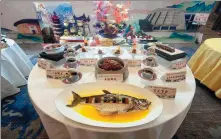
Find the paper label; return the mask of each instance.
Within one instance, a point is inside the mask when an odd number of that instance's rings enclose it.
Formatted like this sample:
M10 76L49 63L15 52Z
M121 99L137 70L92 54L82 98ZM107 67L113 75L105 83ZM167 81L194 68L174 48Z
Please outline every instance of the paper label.
M171 68L172 69L181 69L185 67L186 67L187 61L188 60L184 60L180 61L172 63Z
M210 14L202 13L196 13L194 19L193 20L193 24L204 25L206 25L208 19Z
M42 68L43 69L47 69L54 68L54 65L47 61L47 60L40 58L38 60L38 67Z
M165 78L166 82L178 82L186 79L186 71L180 71L182 72L177 72L167 73L165 74Z
M141 60L135 59L126 59L124 60L128 65L130 67L137 67L141 66Z
M175 98L176 94L176 88L165 87L157 86L146 86L145 88L152 92L160 98L168 99Z
M97 60L96 58L83 58L85 59L80 59L80 65L87 66L94 66L96 64Z
M110 81L114 81L119 82L123 81L123 74L97 74L97 80Z

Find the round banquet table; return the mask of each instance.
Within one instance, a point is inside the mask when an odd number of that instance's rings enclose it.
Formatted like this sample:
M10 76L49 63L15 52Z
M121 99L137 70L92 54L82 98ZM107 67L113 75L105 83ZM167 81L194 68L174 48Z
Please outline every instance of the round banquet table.
M213 39L208 39L203 42L205 43L203 43L192 57L188 63L196 79L197 78L202 83L212 90L216 92L216 96L220 98L221 98L221 38L211 38Z
M137 73L140 68L136 67L129 67L129 76L124 82L124 83L138 86L144 88L145 85L156 85L170 87L177 87L177 93L175 99L162 99L163 105L163 111L159 117L153 121L149 123L138 126L126 128L110 128L96 127L78 123L67 118L60 113L57 109L55 105L55 100L57 95L64 89L72 85L70 84L65 84L60 81L61 80L49 79L46 78L46 71L42 69L35 65L29 76L28 85L29 95L34 106L36 110L39 115L48 135L52 139L110 139L168 139L172 138L181 124L185 117L191 105L191 103L195 93L195 88L196 86L194 77L189 67L186 67L187 77L185 81L178 82L174 83L167 83L161 79L161 78L167 70L162 62L159 66L154 69L158 76L156 80L152 81L147 81L140 78ZM91 82L95 82L96 80L94 71L95 71L94 67L85 67L81 66L77 68L83 75L81 80L75 84L79 84ZM127 51L123 51L125 52L120 56L122 59L129 58L139 58L139 56L131 56ZM80 57L97 57L92 53L84 54L78 56ZM112 54L108 53L104 56L112 56Z

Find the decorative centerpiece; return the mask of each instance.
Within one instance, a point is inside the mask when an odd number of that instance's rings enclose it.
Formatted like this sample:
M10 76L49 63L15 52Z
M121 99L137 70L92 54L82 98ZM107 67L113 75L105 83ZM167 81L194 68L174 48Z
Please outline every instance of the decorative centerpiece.
M134 32L134 27L131 25L129 25L126 29L124 33L124 37L126 38L126 42L129 44L133 44L136 37L135 30Z
M127 64L121 59L116 57L107 57L103 58L98 61L97 62L95 66L95 72L96 78L98 74L123 74L123 78L124 80L128 77L129 73Z
M142 43L146 43L153 42L157 42L157 40L155 39L150 35L145 34L143 31L138 31L136 34L137 37L141 44Z
M53 29L53 31L56 41L59 41L60 37L61 35L62 37L63 31L63 30L61 22L59 18L56 13L57 12L53 12L53 15L51 17Z
M102 36L108 38L116 38L118 33L122 33L122 31L126 26L125 21L129 20L128 19L128 8L130 4L130 2L129 2L126 4L118 4L116 5L109 1L97 1L99 2L95 2L96 6L96 11L95 9L96 17L98 22L93 26L100 30L97 32ZM113 17L113 19L112 19L108 17Z
M78 42L82 42L84 43L85 41L84 36L87 36L88 33L90 33L89 22L90 20L89 15L87 18L84 13L82 16L77 17L74 15L72 19L65 19L64 22L65 31L64 29L64 35L60 37L60 43ZM87 30L89 31L86 31Z

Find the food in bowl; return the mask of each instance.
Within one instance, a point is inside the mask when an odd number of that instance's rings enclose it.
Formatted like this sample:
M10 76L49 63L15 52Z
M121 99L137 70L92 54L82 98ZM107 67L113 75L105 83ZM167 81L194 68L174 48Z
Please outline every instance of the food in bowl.
M124 64L122 62L115 59L104 59L100 64L99 62L99 66L98 64L99 68L100 68L107 71L114 71L121 70L124 66Z
M138 71L138 75L142 78L146 80L151 80L149 81L154 80L155 80L157 76L156 75L154 71L150 68L146 68L142 69Z
M143 70L142 75L144 78L151 79L153 78L153 71L149 70Z
M156 67L157 65L156 59L153 57L147 57L147 58L143 60L143 64L146 66Z

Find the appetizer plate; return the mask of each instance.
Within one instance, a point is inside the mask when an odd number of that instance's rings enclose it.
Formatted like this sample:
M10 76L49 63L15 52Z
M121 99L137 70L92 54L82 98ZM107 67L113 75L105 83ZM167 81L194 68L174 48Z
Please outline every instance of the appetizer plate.
M95 49L94 53L97 55L104 55L108 53L108 50L100 48L96 49ZM104 53L100 54L98 53L99 49L100 50Z
M142 52L138 49L136 49L136 53L132 53L132 49L129 49L128 52L133 55L138 55L136 54L140 55L141 53Z
M83 47L86 49L86 52L82 52L82 48L79 48L77 51L78 54L83 53L89 53L87 52L91 51L91 49L87 47Z
M55 104L58 110L66 117L76 122L78 122L86 125L102 127L113 128L121 128L137 126L145 124L150 122L159 117L163 109L163 104L161 100L153 93L149 91L146 89L127 84L119 83L110 83L112 84L105 82L93 82L95 83L75 84L70 87L65 89L57 96L55 100ZM147 101L151 101L151 104L149 108L150 109L147 115L142 119L135 121L123 123L117 122L119 123L106 122L98 121L90 119L82 115L76 111L72 108L65 106L67 105L69 100L73 97L72 95L72 91L73 91L83 96L85 92L86 93L93 92L100 90L104 90L102 89L110 90L108 91L117 90L123 90L126 92L131 92L135 93L140 96L143 96L149 100Z
M115 54L116 50L116 47L115 49L112 49L112 54L118 56L123 54L124 51L121 47L120 52L119 54Z

